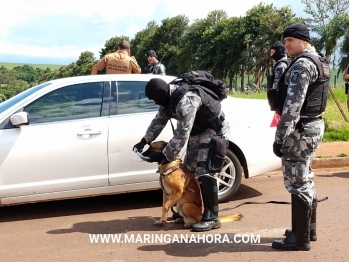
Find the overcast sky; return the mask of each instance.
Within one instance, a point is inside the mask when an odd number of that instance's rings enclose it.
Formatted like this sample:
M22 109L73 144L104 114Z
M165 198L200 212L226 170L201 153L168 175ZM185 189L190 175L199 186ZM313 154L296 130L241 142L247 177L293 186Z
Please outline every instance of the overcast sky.
M0 18L0 62L60 64L65 65L76 61L82 51L92 51L98 59L99 52L104 45L111 37L125 35L133 38L136 33L146 28L147 23L154 20L160 25L163 19L182 14L188 17L190 21L200 18L205 18L210 11L217 10L225 10L229 17L236 16L244 16L246 12L261 2L260 0L208 0L133 0L129 1L103 0L9 0L1 1ZM299 0L264 0L263 3L268 4L272 3L278 8L283 6L290 5L297 16L304 16L304 4Z

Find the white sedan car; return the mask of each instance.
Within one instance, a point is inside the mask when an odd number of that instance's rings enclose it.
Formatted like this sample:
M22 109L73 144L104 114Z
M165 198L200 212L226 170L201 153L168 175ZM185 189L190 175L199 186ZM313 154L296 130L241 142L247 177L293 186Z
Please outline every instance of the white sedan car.
M53 80L31 88L0 104L0 206L33 202L53 200L158 189L159 185L156 163L139 162L135 160L136 155L132 150L133 145L140 141L158 109L145 95L144 87L151 78L159 77L170 83L175 77L144 74L140 75L129 74L127 75L102 75L75 77ZM237 99L229 97L223 101L223 108L231 127L230 146L222 172L217 175L219 186L219 201L228 201L240 186L242 176L247 178L277 169L281 166L281 161L273 155L272 144L274 139L275 125L271 125L274 114L270 111L266 100L257 100ZM171 127L169 123L157 139L167 141L173 136Z

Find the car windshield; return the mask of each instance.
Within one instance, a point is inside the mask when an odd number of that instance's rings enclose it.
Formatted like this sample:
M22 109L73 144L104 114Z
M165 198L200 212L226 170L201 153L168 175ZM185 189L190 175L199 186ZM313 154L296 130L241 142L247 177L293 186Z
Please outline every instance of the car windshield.
M38 85L24 91L9 99L4 101L5 102L0 103L0 113L4 112L6 110L15 104L19 102L30 95L43 88L51 84L52 83L45 83Z

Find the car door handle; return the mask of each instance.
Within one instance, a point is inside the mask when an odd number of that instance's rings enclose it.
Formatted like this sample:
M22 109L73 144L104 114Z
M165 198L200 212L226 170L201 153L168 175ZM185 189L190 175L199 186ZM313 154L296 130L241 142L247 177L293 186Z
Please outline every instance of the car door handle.
M89 135L98 135L102 133L100 130L86 129L77 133L78 136Z

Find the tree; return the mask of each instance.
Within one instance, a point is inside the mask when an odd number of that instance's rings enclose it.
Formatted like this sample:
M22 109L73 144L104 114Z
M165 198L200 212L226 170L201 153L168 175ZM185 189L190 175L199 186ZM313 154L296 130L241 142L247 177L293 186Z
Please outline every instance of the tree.
M159 28L155 21L152 21L147 24L147 28L141 31L136 34L134 39L131 40L132 55L133 53L139 65L143 68L148 64L148 62L146 58L146 52L154 48L151 45L152 39L157 29Z
M306 20L310 25L314 32L316 32L318 36L312 38L312 41L317 50L321 52L325 52L326 58L331 62L331 56L337 49L339 44L341 45L342 36L345 35L348 30L349 22L349 17L347 13L349 6L349 0L301 0L306 6L304 11L310 15Z
M271 65L270 52L270 48L276 41L280 41L282 38L282 34L285 28L289 25L300 21L292 11L290 7L284 7L277 9L273 4L265 5L262 3L254 7L247 12L245 18L246 23L245 34L246 36L245 41L248 45L249 57L253 60L254 82L255 88L260 88L266 74L264 73L268 72ZM252 68L248 68L249 74Z
M110 53L113 53L117 51L118 49L118 44L123 40L129 41L130 43L129 37L125 36L115 36L106 41L105 46L105 47L101 49L100 54L100 58L102 58L106 55Z
M173 75L178 75L178 66L179 62L177 54L178 56L180 46L179 46L181 38L188 28L188 24L189 22L188 18L182 15L179 15L172 18L169 18L162 20L162 24L155 32L152 38L150 43L151 49L155 50L158 56L158 60L164 64L166 68L166 74Z
M78 75L76 76L83 75L90 75L91 71L92 68L95 63L94 53L93 55L93 53L89 51L85 51L84 53L83 51L76 62L76 66L75 68L74 75Z

